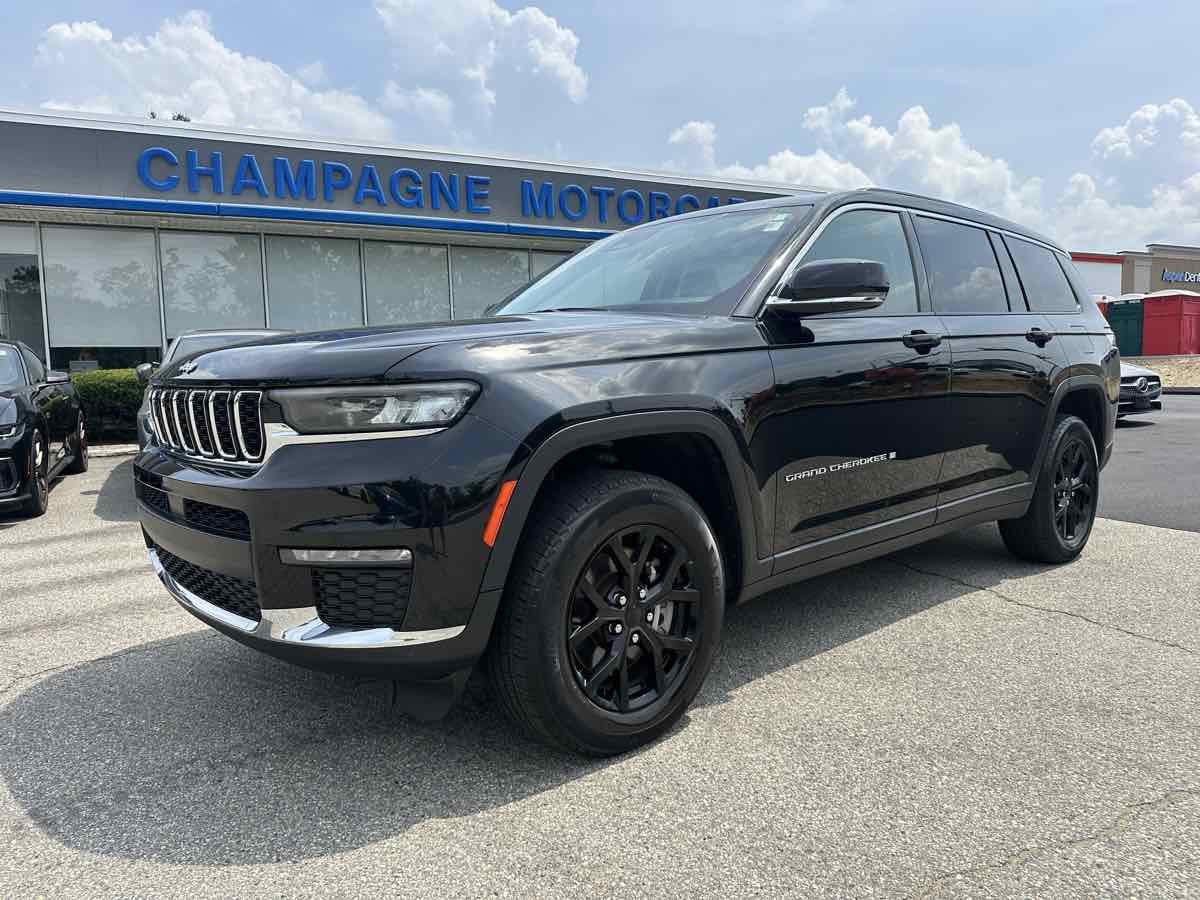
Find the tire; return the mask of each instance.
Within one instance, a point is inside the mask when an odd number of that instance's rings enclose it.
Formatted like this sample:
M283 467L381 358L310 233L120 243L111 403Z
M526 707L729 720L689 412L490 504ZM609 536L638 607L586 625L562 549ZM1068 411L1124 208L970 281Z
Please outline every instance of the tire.
M1065 563L1077 557L1086 545L1093 526L1099 499L1099 464L1093 436L1083 421L1072 415L1061 415L1056 420L1029 509L1023 517L999 522L1000 532L1007 547L1016 556L1032 561L1055 564Z
M634 471L589 469L551 487L533 509L508 579L495 630L484 663L491 687L508 716L531 736L560 749L592 756L611 756L655 740L677 722L698 692L717 654L725 601L725 579L719 548L703 512L687 493L662 479Z
M81 412L72 441L73 456L71 462L64 470L66 474L81 474L89 471L90 453L85 421Z
M35 431L30 442L28 466L28 497L22 505L22 511L26 517L35 518L44 515L48 507L49 484L48 474L49 470L49 453L45 438L41 431Z

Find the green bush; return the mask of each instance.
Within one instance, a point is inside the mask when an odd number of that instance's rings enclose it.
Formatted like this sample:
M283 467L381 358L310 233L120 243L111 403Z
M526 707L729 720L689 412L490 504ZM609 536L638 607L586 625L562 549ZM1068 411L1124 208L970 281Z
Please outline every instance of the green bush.
M103 369L71 375L72 380L87 422L89 434L93 440L108 439L131 440L136 439L137 429L137 414L142 402L145 386L137 377L133 369Z

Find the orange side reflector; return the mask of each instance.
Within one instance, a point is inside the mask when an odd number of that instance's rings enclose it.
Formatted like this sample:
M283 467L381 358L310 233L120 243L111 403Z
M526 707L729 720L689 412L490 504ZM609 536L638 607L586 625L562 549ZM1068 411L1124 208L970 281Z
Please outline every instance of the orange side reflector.
M501 486L483 535L483 542L490 547L494 546L495 541L516 484L515 480L504 482Z

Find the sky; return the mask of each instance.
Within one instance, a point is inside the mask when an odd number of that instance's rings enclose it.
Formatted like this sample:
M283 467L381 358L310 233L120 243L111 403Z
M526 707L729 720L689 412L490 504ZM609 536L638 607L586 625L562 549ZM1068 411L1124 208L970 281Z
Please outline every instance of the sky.
M139 117L183 111L197 123L549 160L783 182L832 189L877 185L926 194L988 210L1044 232L1074 250L1117 251L1155 242L1200 244L1200 67L1194 63L1200 3L1018 0L987 3L850 0L546 0L525 7L507 0L256 0L192 0L3 0L6 26L0 33L0 107L21 110L76 110Z

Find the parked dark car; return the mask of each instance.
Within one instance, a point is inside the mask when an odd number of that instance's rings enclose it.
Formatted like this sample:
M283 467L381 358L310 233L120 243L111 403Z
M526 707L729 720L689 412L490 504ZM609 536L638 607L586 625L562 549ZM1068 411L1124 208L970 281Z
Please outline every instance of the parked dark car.
M0 512L16 509L30 517L40 516L46 512L51 482L60 475L86 472L89 462L86 422L68 373L46 370L37 355L25 344L0 339Z
M184 332L171 341L160 365L164 366L203 351L231 346L260 338L289 333L285 330L267 329L224 329L220 330L201 330ZM141 450L149 443L152 424L147 403L144 398L137 415L138 445ZM137 367L137 376L143 381L149 381L157 366L151 363L144 363Z
M1119 357L1112 334L1062 247L1015 224L955 205L899 193L867 190L747 203L649 223L595 243L519 293L487 319L286 336L200 355L160 372L149 389L159 442L134 461L140 516L152 565L175 600L201 620L245 644L306 666L394 678L402 706L428 716L445 712L481 660L502 707L533 736L572 751L601 755L626 751L665 732L694 699L715 659L727 604L979 523L998 521L1006 545L1022 559L1062 564L1083 551L1095 517L1100 472L1111 453L1119 385Z
M1122 361L1120 368L1121 381L1118 417L1148 413L1162 410L1162 388L1160 375L1149 369Z

